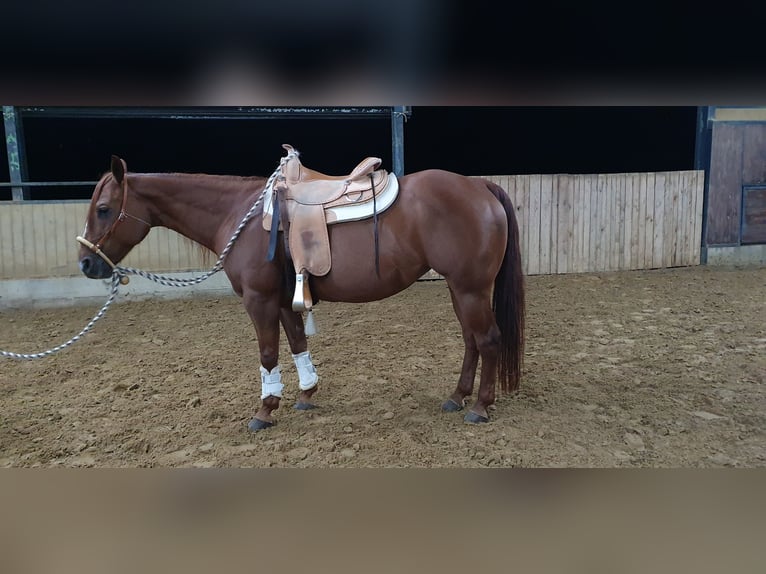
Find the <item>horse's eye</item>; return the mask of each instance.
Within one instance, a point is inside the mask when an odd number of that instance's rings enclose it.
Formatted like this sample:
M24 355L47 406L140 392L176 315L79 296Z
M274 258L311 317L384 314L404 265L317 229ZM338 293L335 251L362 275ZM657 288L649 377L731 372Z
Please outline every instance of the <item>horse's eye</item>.
M105 205L102 205L97 207L97 213L98 217L103 218L105 218L109 214L111 210L109 206Z

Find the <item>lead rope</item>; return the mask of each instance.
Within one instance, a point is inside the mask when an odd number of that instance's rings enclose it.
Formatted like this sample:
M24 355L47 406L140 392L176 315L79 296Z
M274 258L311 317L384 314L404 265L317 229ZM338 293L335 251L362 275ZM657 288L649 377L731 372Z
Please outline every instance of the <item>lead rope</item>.
M274 181L281 171L284 164L290 159L298 155L298 151L292 151L282 158L279 165L269 178L262 193L245 215L229 241L222 251L216 263L211 270L200 276L188 279L182 279L165 276L130 267L113 266L113 270L110 293L104 305L84 328L67 342L45 351L37 353L25 354L0 350L0 356L17 359L29 360L43 358L58 352L70 346L82 338L105 313L117 295L120 284L127 284L128 275L137 275L166 286L183 287L199 284L221 270L225 259L239 236L272 186Z
M121 276L116 271L112 276L112 281L111 290L107 300L103 307L79 333L66 342L56 347L39 353L27 354L16 353L0 350L0 355L10 358L31 360L46 357L64 349L75 343L92 328L97 321L103 316L108 308L114 300L117 294Z

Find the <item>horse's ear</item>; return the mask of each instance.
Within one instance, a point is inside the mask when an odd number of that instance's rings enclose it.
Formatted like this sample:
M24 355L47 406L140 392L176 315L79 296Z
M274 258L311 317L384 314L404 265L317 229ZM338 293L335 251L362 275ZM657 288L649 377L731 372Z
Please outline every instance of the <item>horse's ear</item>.
M125 161L115 155L111 155L111 172L115 179L119 184L122 184L127 169Z

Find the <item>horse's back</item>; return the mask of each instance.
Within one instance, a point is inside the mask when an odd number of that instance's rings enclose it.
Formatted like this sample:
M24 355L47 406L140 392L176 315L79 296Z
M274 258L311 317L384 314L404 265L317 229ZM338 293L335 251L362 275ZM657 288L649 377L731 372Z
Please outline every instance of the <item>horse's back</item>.
M417 207L421 204L429 209L437 209L440 213L451 214L448 219L478 217L485 223L505 221L504 210L488 187L488 180L481 177L464 175L440 169L429 169L402 176L399 181L403 196L410 203L410 207Z

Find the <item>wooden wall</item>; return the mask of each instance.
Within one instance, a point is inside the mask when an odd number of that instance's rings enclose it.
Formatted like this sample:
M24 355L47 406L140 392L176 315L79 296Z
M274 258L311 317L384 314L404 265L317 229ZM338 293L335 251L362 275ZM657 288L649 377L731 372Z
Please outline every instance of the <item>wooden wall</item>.
M581 175L546 175L494 176L488 177L506 189L515 205L519 219L524 270L527 275L641 269L696 265L700 263L701 231L704 175L702 171Z
M766 243L766 226L757 222L764 216L758 192L751 196L746 192L748 187L758 187L766 184L766 123L744 123L714 122L712 130L707 232L705 240L707 246L732 246L744 243Z
M524 270L528 275L655 268L696 265L700 262L701 221L704 174L700 171L588 175L546 175L488 176L510 194L519 220ZM0 279L78 276L76 236L82 233L88 202L0 202ZM167 272L209 269L216 257L203 258L203 251L189 241L166 229L156 227L125 259L124 264L153 271Z
M74 238L82 233L88 206L88 201L44 202L29 202L0 202L0 279L16 279L79 276L78 255L80 245ZM203 257L201 249L190 241L169 230L162 228L153 228L143 242L134 248L122 263L127 266L132 266L154 271L186 271L207 268L215 262L215 257Z

